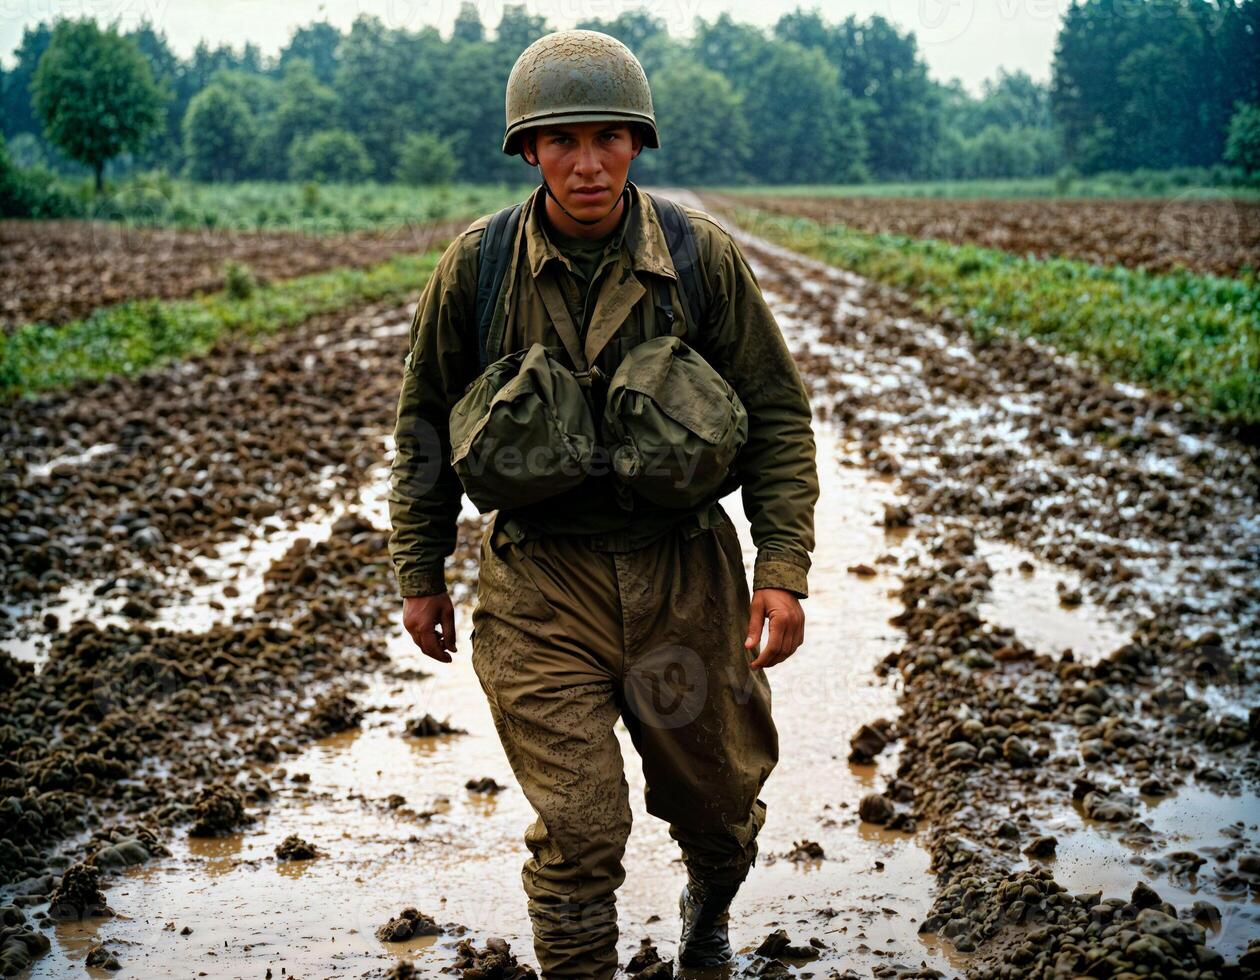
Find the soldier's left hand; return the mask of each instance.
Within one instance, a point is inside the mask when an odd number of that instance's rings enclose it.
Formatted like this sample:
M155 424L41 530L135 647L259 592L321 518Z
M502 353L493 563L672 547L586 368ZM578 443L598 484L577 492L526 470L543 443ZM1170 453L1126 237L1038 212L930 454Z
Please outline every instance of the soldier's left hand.
M765 621L769 621L768 640L756 658L750 664L750 669L761 669L781 662L791 656L804 640L804 612L797 597L789 591L772 588L754 590L752 597L749 624L745 647L749 649L755 647L760 638Z

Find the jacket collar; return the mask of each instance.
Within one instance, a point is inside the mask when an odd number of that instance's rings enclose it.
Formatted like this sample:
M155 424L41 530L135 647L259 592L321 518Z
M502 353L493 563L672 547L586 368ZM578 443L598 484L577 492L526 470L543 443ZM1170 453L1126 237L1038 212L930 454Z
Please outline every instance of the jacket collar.
M663 230L647 195L632 182L627 182L626 193L630 207L628 218L621 226L622 230L619 246L623 257L628 257L630 267L636 272L643 271L673 279L677 278ZM542 224L542 210L545 206L545 190L540 185L526 203L522 227L531 274L537 278L551 259L562 260L561 254L546 234Z

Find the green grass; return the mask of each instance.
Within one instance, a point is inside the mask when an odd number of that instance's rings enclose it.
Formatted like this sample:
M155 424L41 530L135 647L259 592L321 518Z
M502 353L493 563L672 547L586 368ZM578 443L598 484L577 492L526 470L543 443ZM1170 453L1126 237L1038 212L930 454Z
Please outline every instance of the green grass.
M944 198L1159 198L1260 200L1260 187L1237 184L1216 185L1194 176L1171 173L1118 174L1062 179L1054 177L1010 179L870 183L861 184L750 186L711 188L717 193L812 197L921 197Z
M100 308L85 319L60 326L27 323L0 340L0 400L118 374L128 375L173 360L205 352L221 337L255 339L298 324L317 315L376 301L404 301L418 296L442 253L432 250L421 255L404 254L364 269L336 269L246 290L247 295L229 296L226 291L191 299L171 301L137 300Z
M1260 286L1255 278L1233 279L1180 272L1164 275L1062 259L1041 260L984 248L901 236L879 235L751 209L738 209L734 216L741 225L776 243L907 291L928 317L947 310L964 317L980 341L1002 332L1034 338L1083 357L1107 375L1162 391L1225 419L1254 429L1260 422Z
M121 222L136 226L246 230L295 230L319 235L404 227L449 219L476 217L526 197L528 187L500 185L460 185L426 188L370 183L336 185L284 182L255 182L208 184L173 179L160 173L137 176L109 187L102 197L92 195L88 186L72 181L64 186L76 203L76 217Z

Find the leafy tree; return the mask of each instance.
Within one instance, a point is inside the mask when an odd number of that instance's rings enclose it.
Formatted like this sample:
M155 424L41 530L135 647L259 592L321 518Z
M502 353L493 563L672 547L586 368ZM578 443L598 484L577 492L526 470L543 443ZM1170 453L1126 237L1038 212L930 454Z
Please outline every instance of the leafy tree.
M296 180L311 180L321 182L352 182L366 179L372 172L372 163L361 141L355 135L343 130L323 130L295 140L289 151L290 177Z
M317 80L323 85L331 86L336 72L342 35L338 29L325 20L295 30L289 42L281 51L279 57L279 66L283 73L293 61L300 60L310 65Z
M503 155L501 149L504 125L503 97L510 65L489 46L451 41L445 56L444 80L446 97L437 102L427 126L451 140L459 157L461 176L470 181L495 181L510 173L520 176L522 164Z
M257 128L250 108L241 94L222 82L216 81L193 98L183 122L184 142L187 173L194 179L215 181L239 179L248 174L255 150Z
M485 40L485 32L476 4L465 0L461 4L453 26L452 35L452 41L477 44Z
M839 83L838 73L819 51L805 49L792 42L768 45L763 58L749 73L742 93L749 133L749 165L754 175L774 183L821 183L860 180L866 175L866 139L856 106Z
M394 177L401 183L422 186L428 186L448 183L457 174L458 162L453 145L449 141L428 132L410 134L404 139Z
M269 177L283 178L289 148L295 139L328 127L338 117L338 101L334 91L319 81L311 65L306 61L294 58L287 63L279 87L275 109L267 116L260 139L267 162L259 160L263 174Z
M340 127L356 135L369 154L377 179L389 180L398 161L399 134L430 129L447 130L433 123L433 113L441 106L461 101L464 94L446 80L447 47L436 30L428 28L416 33L388 29L377 17L359 16L341 45L339 64L333 86L340 103ZM501 113L502 90L497 98Z
M97 192L102 189L105 163L122 152L139 148L147 136L160 124L164 101L149 66L134 41L119 35L113 28L102 30L93 20L58 21L48 47L39 62L32 85L35 106L43 122L45 135L71 157L93 168Z
M506 4L496 31L495 45L504 56L509 69L521 52L533 42L551 31L544 16L529 14L524 4Z
M940 136L940 108L924 61L912 33L903 34L879 15L863 22L850 16L835 28L829 59L837 69L850 97L856 98L861 108L869 147L868 163L872 174L888 179L913 178L927 175L933 148Z
M1225 157L1230 162L1252 175L1260 174L1260 105L1239 103L1230 121Z
M39 133L42 127L33 110L31 84L39 61L51 42L52 28L42 22L34 26L24 28L21 41L14 52L15 66L5 75L2 100L3 133L7 138L23 132Z
M1228 123L1235 101L1256 101L1260 94L1260 0L1146 0L1138 4L1113 0L1076 0L1066 13L1054 54L1051 107L1062 132L1067 159L1083 172L1141 167L1206 166L1221 160Z
M183 67L178 57L170 47L164 33L160 32L146 19L127 35L136 45L149 64L156 84L162 93L165 109L162 125L153 132L142 154L146 164L173 163L181 142L181 125L186 106L178 98L178 86Z
M726 78L686 57L676 57L652 77L653 91L661 148L641 154L634 166L638 171L637 178L682 183L734 183L742 179L750 143L749 130L740 97Z

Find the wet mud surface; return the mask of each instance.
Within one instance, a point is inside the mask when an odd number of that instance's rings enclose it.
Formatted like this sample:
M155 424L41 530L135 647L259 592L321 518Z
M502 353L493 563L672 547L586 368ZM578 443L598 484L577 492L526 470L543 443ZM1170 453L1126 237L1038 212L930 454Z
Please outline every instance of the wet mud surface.
M934 198L852 198L788 197L749 194L730 198L757 208L841 224L867 232L937 239L959 244L968 243L1025 255L1067 257L1101 265L1122 265L1161 273L1181 269L1224 276L1238 276L1244 269L1260 270L1260 203L1231 200L1204 201L1181 198L1138 200L1066 199L1048 200L969 200Z
M760 857L731 914L738 976L1114 976L1132 967L1206 977L1248 975L1248 942L1257 936L1256 682L1257 537L1255 456L1167 403L1107 384L1026 343L976 349L959 325L915 323L902 298L748 239L742 243L814 393L822 495L805 646L770 674L782 759L768 783ZM402 633L385 551L384 469L409 310L371 308L349 319L318 321L254 351L224 347L186 366L4 408L4 635L0 667L0 965L26 975L165 976L525 976L534 959L519 872L532 811L514 784L467 653L480 518L466 509L452 575L460 648L451 666L428 662ZM646 949L672 957L683 868L665 826L645 814L636 753L619 725L635 818L619 900L622 961L643 976L669 975ZM753 551L737 495L726 500L751 564Z
M263 282L291 278L337 267L360 267L380 262L397 253L426 251L464 228L467 221L367 233L340 235L315 235L292 232L260 232L137 228L106 222L0 220L0 277L6 284L0 304L0 330L31 322L60 324L87 316L95 308L137 298L174 299L224 288L224 264L230 260L247 266Z
M1257 453L1160 398L1097 379L1037 345L1000 340L978 348L960 323L917 323L903 296L771 247L746 240L763 287L808 341L800 359L820 415L830 418L863 466L894 477L905 507L890 518L912 527L923 548L901 563L898 624L907 640L879 669L901 685L898 772L884 790L888 815L904 809L926 833L939 892L923 927L975 957L967 971L974 976L1115 975L1125 972L1251 975L1259 958L1257 753L1260 725L1256 658L1260 643L1260 520Z

